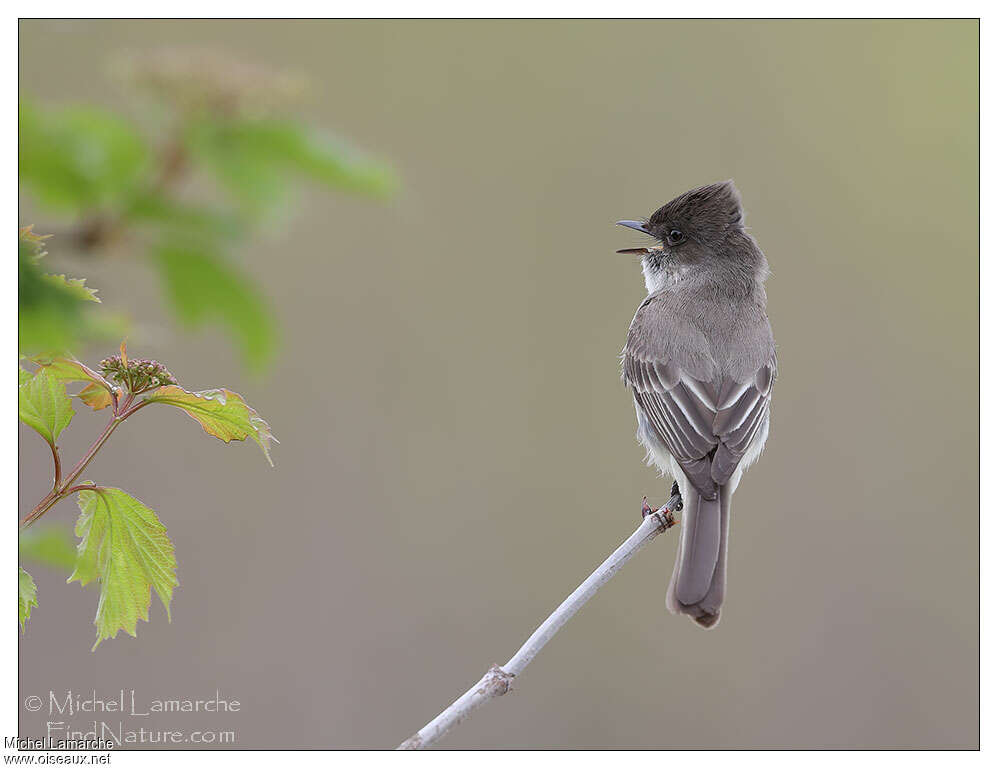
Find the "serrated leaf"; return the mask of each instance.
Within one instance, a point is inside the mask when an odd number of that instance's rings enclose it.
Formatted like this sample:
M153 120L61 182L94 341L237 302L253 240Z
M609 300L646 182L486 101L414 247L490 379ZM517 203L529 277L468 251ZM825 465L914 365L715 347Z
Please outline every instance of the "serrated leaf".
M247 363L258 370L268 361L274 351L276 340L273 317L260 291L245 277L218 255L204 249L184 243L170 243L161 245L152 255L160 270L168 299L180 321L191 327L197 327L208 321L220 321L238 342Z
M19 386L23 384L32 378L32 373L24 369L18 364L18 384Z
M30 617L31 611L33 607L37 607L37 591L36 584L28 572L19 566L18 597L19 604L18 611L19 622L22 632L25 630L26 623Z
M33 232L33 225L30 225L19 228L19 249L31 263L36 264L48 253L45 249L45 241L51 237L51 235L41 235Z
M48 374L44 369L40 369L31 379L19 386L19 419L37 432L50 444L54 444L59 434L70 422L75 412L70 398L67 394L63 383Z
M85 279L72 278L68 278L63 274L44 274L43 279L58 290L64 291L70 296L81 301L88 301L100 303L101 301L97 296L97 290L86 286Z
M100 329L90 312L91 302L98 301L93 290L87 287L82 279L67 278L63 275L52 275L44 272L39 262L44 253L39 244L41 239L26 228L19 230L18 265L18 338L19 350L27 355L44 350L63 350L75 348L82 341L99 335Z
M30 561L67 571L73 569L76 559L76 548L71 531L68 527L57 525L48 525L36 523L29 528L20 532L18 546L20 559Z
M261 447L269 463L273 466L269 451L272 435L268 424L245 401L240 395L224 388L192 392L169 384L154 391L145 401L168 404L184 410L203 427L208 434L227 443L233 440L244 440L250 437Z
M75 531L80 540L74 571L66 582L79 581L84 587L95 580L100 581L101 591L95 621L97 636L94 649L105 639L114 638L121 629L134 637L138 619L147 620L152 590L156 591L170 619L170 603L174 588L178 585L174 549L164 527L152 510L130 495L117 488L99 488L94 491L84 490L77 495L81 512Z
M105 378L76 359L61 356L43 355L30 359L41 367L51 376L63 382L73 382L80 381L89 383L77 395L83 402L95 410L103 409L112 403L112 391L115 386Z

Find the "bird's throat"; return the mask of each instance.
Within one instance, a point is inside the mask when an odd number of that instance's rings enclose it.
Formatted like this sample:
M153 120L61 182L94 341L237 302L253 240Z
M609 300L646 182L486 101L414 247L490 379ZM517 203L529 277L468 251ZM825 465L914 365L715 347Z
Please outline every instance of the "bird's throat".
M648 254L642 261L643 273L647 290L649 294L666 289L678 286L689 272L689 268L679 263L667 252L663 250L650 250Z

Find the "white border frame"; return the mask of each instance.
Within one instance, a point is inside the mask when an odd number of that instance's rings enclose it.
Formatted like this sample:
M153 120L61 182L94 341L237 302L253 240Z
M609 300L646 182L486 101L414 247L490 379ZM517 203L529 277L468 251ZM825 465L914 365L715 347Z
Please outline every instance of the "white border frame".
M154 11L168 12L173 17L207 18L252 16L291 17L395 18L434 17L579 17L618 18L622 13L630 17L744 18L749 13L765 18L808 18L924 16L983 17L985 3L851 2L812 4L807 9L789 2L752 3L712 2L709 13L689 14L691 4L631 1L613 5L590 2L510 2L493 4L446 2L356 4L307 2L261 3L198 3L183 1L137 8L133 3L116 2L16 4L27 18L75 17L83 10L95 17L158 18ZM997 597L997 571L985 548L999 542L995 506L984 494L985 470L991 475L999 465L995 439L999 436L999 411L986 407L999 401L999 359L989 342L999 340L999 303L980 293L981 325L980 411L983 440L980 445L982 474L981 539L982 597ZM913 770L938 766L941 761L963 765L982 762L982 755L995 754L997 665L993 656L981 658L982 752L955 752L944 760L935 752L908 752L904 758L885 757L883 752L860 752L861 756L842 757L838 752L809 752L804 759L812 768L840 767L843 762L868 764L903 761ZM3 167L10 197L5 210L17 211L16 152L16 116L18 79L18 31L16 17L3 25L0 47L7 65L2 68L8 119L4 122ZM986 15L981 27L981 174L984 179L994 178L996 154L992 138L997 136L994 97L997 38ZM8 617L8 630L0 642L0 660L5 660L0 716L4 736L16 735L18 718L16 658L17 648L13 618ZM675 753L665 759L680 763L689 759L707 768L723 763L766 763L768 768L799 767L803 759L798 752L698 752L690 758ZM391 754L376 752L349 752L351 765L366 766L397 761L417 766L453 767L470 761L463 751ZM5 261L6 269L3 336L10 350L16 350L16 269L14 260ZM177 756L172 752L115 752L113 767L174 768ZM17 489L17 418L9 417L11 433L0 446L3 489ZM249 758L244 751L185 752L184 761L199 764L205 759L218 767L243 767ZM267 752L258 758L267 764L287 762L305 766L327 766L331 758L320 752ZM981 614L981 651L997 650L996 622L990 603ZM981 254L981 287L999 286L999 272L990 250ZM664 758L657 752L625 752L621 760L637 766L661 766ZM564 760L584 765L617 761L612 752L586 754L574 752ZM489 768L512 760L501 753L476 752L474 763ZM10 577L17 557L16 539L0 537L0 547L10 560ZM996 202L992 187L981 189L981 211L994 211ZM8 394L4 402L14 404L14 377L0 378L0 392ZM512 761L528 763L561 761L547 752L538 757L518 755ZM944 527L949 517L975 512L940 510L939 524ZM991 217L984 222L991 237ZM282 16L270 16L279 7ZM393 744L400 736L388 737Z

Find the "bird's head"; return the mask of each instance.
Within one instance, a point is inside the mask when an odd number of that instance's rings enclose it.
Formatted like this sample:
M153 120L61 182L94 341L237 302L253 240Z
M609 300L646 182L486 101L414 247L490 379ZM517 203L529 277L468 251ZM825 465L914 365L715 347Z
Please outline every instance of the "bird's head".
M646 283L651 293L694 266L737 259L741 250L735 236L743 234L743 214L740 195L733 182L729 180L708 185L686 192L664 205L643 221L623 220L616 223L639 231L655 239L657 243L650 247L623 249L617 253L641 254Z

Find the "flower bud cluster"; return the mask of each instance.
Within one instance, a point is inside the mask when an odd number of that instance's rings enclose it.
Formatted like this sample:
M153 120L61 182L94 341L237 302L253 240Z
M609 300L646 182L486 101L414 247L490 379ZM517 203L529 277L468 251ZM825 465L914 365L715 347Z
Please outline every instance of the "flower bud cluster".
M121 356L109 356L99 363L104 376L124 386L129 392L136 393L169 384L176 384L176 380L170 372L161 364L155 360L143 359L127 359L127 363L123 363Z

